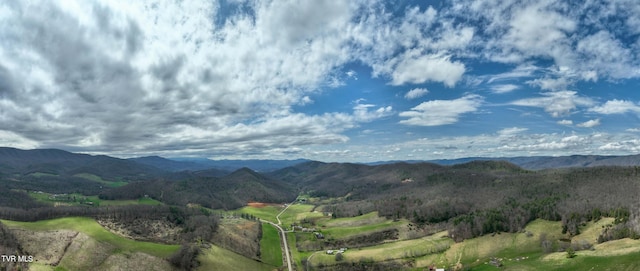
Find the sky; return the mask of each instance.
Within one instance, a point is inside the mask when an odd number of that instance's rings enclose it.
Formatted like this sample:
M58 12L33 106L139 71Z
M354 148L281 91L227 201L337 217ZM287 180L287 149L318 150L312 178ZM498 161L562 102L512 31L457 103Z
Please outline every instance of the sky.
M627 155L640 153L640 16L640 0L532 1L505 0L389 1L370 0L256 1L243 0L197 1L9 1L0 2L0 146L28 149L49 148L127 158L152 155L220 159L307 159L342 162L448 159L466 157L500 157L584 154Z

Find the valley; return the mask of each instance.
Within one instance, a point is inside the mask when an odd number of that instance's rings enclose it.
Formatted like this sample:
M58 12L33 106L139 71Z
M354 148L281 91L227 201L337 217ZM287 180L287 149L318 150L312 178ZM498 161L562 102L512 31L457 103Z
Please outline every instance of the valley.
M601 166L528 170L504 161L477 161L445 166L429 163L394 163L371 165L307 161L268 172L259 172L243 167L217 176L210 171L172 171L141 164L133 160L81 155L59 151L6 151L24 164L14 163L1 152L0 192L1 252L5 255L33 256L34 262L5 262L1 267L35 270L420 270L432 268L451 270L632 270L640 268L634 259L640 256L640 212L637 204L640 196L640 168L636 166ZM105 172L103 162L114 166ZM180 169L179 161L171 165Z

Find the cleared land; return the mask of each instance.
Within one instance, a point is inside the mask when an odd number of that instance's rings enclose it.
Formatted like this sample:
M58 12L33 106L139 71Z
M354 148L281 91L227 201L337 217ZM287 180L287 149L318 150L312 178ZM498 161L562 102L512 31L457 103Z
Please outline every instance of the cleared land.
M234 211L238 213L243 213L252 215L258 218L274 222L277 222L276 216L284 207L280 205L276 206L272 205L260 205L260 207L247 206L237 210L238 211Z
M303 204L292 204L280 217L283 226L290 227L291 224L306 220L311 220L325 217L322 212L316 211L312 211L314 207L313 205Z
M114 182L105 180L98 176L93 174L85 173L79 173L72 176L81 178L100 183L108 187L119 187L128 184L128 182L122 181L116 181Z
M282 253L280 243L280 239L278 230L273 226L267 223L262 223L262 237L260 243L261 258L263 262L275 266L283 266Z
M198 258L200 265L196 270L208 271L212 270L231 271L236 270L240 271L244 270L267 271L274 270L274 266L270 265L254 260L248 258L217 246L213 245L209 249L205 250Z
M103 200L94 195L92 196L86 196L78 193L70 194L54 194L41 192L31 191L27 194L38 201L45 203L56 205L79 206L85 206L89 205L94 206L118 206L142 204L147 205L162 205L162 202L149 198L142 198L135 200Z
M173 270L174 268L164 259L178 249L178 246L170 246L145 242L137 242L116 236L100 227L94 220L85 218L65 218L52 220L27 223L23 222L1 221L6 225L12 228L17 237L23 245L23 249L30 255L34 257L34 262L30 266L30 270Z
M163 258L167 257L179 249L179 245L169 245L146 242L136 241L124 238L114 234L105 229L101 226L92 218L78 217L70 217L57 219L32 222L19 222L2 220L2 223L10 227L38 231L65 230L70 230L83 233L98 241L108 243L114 246L121 251L126 252L140 252Z

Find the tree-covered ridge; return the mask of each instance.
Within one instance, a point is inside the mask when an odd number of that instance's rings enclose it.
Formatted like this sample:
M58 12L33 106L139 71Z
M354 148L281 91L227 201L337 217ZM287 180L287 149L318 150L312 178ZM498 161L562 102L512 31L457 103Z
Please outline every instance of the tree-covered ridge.
M633 232L640 232L637 221L638 211L636 204L640 189L640 167L600 167L531 171L524 170L510 163L499 161L474 161L466 164L450 166L440 166L428 163L410 164L403 163L377 166L369 166L350 164L327 164L317 163L301 165L304 170L284 169L273 174L293 182L303 190L315 196L344 197L345 201L332 203L328 208L337 217L352 216L373 211L391 218L407 218L421 225L437 224L450 230L456 241L489 233L521 231L528 222L538 218L563 222L568 234L577 234L580 224L604 216L622 217L621 212L629 213L608 236L633 236Z

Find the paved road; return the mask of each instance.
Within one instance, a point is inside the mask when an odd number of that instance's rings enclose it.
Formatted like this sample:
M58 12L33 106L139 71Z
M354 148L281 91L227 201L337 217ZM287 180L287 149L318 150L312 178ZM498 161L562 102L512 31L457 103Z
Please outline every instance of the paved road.
M285 254L287 262L288 271L293 271L293 267L290 255L287 241L286 237L286 233L282 228L281 226L270 221L264 220L260 220L263 222L268 223L272 225L277 228L281 236L283 244Z

